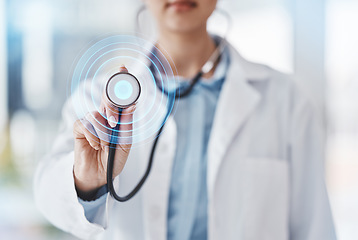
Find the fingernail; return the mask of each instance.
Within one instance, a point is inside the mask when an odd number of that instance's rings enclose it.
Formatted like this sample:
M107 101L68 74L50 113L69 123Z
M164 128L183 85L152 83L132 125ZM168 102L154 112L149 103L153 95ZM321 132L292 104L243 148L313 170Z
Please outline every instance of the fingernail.
M128 73L128 71L124 64L123 63L120 67L119 71L121 72Z
M114 116L110 116L108 120L110 121L108 121L110 126L113 128L114 127L117 125L117 122Z

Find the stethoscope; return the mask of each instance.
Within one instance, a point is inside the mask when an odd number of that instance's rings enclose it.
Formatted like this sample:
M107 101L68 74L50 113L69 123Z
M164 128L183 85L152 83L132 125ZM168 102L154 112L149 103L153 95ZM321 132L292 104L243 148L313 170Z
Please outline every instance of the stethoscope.
M159 138L163 130L166 121L164 120L154 140L146 170L144 174L132 191L123 197L118 195L114 189L113 180L113 170L116 147L116 139L118 136L121 114L124 109L129 107L136 103L141 93L141 87L140 83L136 77L127 71L120 71L110 77L106 85L105 91L108 101L113 105L118 108L119 114L119 120L116 126L112 129L109 150L107 166L107 187L109 192L117 201L124 202L132 198L141 188L148 177L152 167L154 155ZM207 61L196 75L192 79L188 87L173 90L173 97L175 93L175 100L186 97L190 94L195 86L203 75L208 73L212 70L222 54L226 43L225 37L221 38L216 48ZM159 84L156 84L159 90L167 94L167 96L171 95ZM168 109L165 119L169 116L171 111Z

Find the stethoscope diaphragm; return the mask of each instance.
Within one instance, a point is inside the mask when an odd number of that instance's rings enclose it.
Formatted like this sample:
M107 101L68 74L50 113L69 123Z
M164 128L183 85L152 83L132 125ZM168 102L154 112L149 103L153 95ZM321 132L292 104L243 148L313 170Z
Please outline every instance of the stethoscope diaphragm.
M119 72L111 76L106 85L105 91L108 99L115 107L124 108L128 107L134 104L138 99L140 95L141 91L141 87L139 82L137 78L131 74L126 72Z

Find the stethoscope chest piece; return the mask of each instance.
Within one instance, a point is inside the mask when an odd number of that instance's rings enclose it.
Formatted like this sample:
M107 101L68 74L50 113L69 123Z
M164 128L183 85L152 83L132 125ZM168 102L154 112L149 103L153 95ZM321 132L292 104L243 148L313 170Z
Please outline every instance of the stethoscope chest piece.
M131 74L127 72L118 72L110 77L106 85L105 91L108 99L114 106L121 108L125 108L130 106L135 103L138 99L140 95L141 91L141 87L139 82L137 78Z

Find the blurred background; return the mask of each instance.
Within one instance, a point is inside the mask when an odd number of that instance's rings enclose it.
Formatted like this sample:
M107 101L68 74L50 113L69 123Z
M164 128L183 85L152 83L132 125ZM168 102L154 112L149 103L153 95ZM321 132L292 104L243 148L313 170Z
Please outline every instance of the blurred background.
M142 2L138 0L0 0L0 239L76 239L71 236L53 227L40 214L34 206L32 187L32 178L37 164L50 148L59 126L62 106L67 97L66 86L74 61L83 48L99 36L113 32L133 32L135 25L135 15ZM326 167L327 184L338 236L342 240L358 239L358 46L358 0L219 0L219 7L229 12L234 23L228 37L232 44L248 59L269 65L284 72L298 74L311 95L320 106L325 117L327 126ZM209 29L218 33L222 30L219 18L213 17L209 24Z

